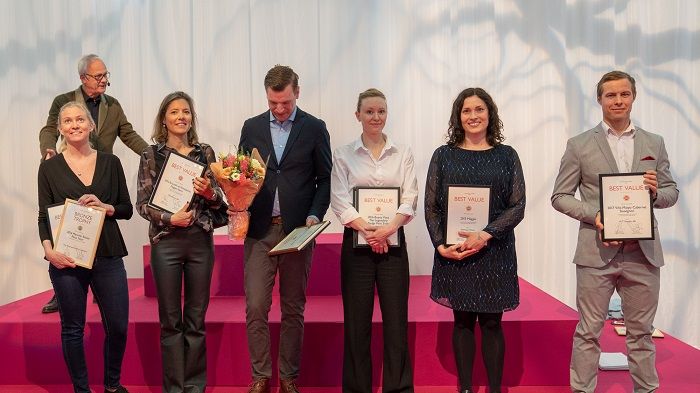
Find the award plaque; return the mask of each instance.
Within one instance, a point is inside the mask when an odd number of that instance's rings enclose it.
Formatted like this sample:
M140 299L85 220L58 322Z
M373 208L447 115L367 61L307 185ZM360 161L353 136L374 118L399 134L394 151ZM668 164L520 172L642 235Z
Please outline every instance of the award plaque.
M65 203L58 203L56 204L47 205L46 209L47 211L47 219L51 236L51 241L53 245L56 238L62 215Z
M647 186L643 182L643 172L637 173L611 174L599 174L600 202L600 219L604 226L602 233L602 241L645 240L654 239L653 222L653 201Z
M325 221L309 226L301 226L296 228L285 237L284 239L268 252L268 255L272 256L286 253L295 252L302 250L326 228L330 223L330 221Z
M478 185L448 185L448 194L446 214L445 232L446 246L462 243L465 239L459 236L459 231L468 231L475 232L483 230L488 224L490 211L490 195L491 187Z
M191 202L194 197L193 181L195 177L202 177L206 169L206 165L192 159L170 150L164 162L148 203L149 206L171 213L179 211L187 202Z
M360 215L369 225L377 227L386 225L396 216L398 208L400 204L400 187L355 187L353 191L354 206ZM353 247L369 247L365 238L356 231L353 232ZM400 245L399 230L387 238L390 247L397 247Z
M66 199L57 232L54 244L54 250L72 258L76 265L91 269L94 260L96 249L98 245L106 213L105 209L97 207L91 207L80 205L77 201L70 199Z

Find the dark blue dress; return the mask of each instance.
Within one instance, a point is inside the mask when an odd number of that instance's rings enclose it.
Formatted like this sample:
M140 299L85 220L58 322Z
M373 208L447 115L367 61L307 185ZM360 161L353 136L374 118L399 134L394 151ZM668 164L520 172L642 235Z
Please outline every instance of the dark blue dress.
M425 214L427 226L435 251L432 279L431 298L439 304L461 311L497 313L514 309L519 305L519 293L514 228L523 219L525 204L525 184L521 165L516 151L510 146L499 145L483 151L474 151L448 146L440 146L434 153L428 170L425 197ZM493 236L485 247L477 253L460 261L443 258L437 251L438 246L445 243L445 215L448 184L491 185L491 209L488 226L483 230Z

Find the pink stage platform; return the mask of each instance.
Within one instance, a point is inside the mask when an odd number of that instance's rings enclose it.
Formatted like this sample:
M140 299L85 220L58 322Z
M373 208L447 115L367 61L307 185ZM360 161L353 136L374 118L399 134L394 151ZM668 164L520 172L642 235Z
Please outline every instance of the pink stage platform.
M229 240L225 235L216 235L214 239L215 251L215 263L211 286L211 296L244 296L243 281L243 241L237 241ZM310 278L306 293L311 296L320 295L340 295L340 271L338 262L340 258L340 245L342 241L342 234L320 234L316 241ZM144 245L143 250L144 276L144 294L149 297L156 297L156 291L150 264L151 252L150 245Z
M576 312L527 282L521 279L521 305L517 310L505 314L504 327L507 343L504 383L512 393L567 392L571 338L577 318ZM0 307L0 335L3 349L0 366L0 392L54 392L69 391L69 380L61 353L59 318L57 314L43 315L38 311L51 294L46 292ZM303 392L312 393L339 392L342 358L342 304L339 292L339 235L324 235L318 242L311 278L306 315L306 328L300 385L315 388ZM207 318L207 336L210 392L243 392L250 381L250 373L245 332L244 299L240 297L242 274L242 246L217 235L217 265L211 303ZM451 348L451 311L429 300L430 276L412 276L409 298L409 336L417 392L454 392L457 379ZM125 357L122 381L133 392L157 392L160 379L159 331L156 298L143 295L152 284L149 279L129 279L131 304L128 345ZM700 376L697 372L700 351L668 336L657 341L657 363L664 392L700 392ZM97 306L89 302L85 337L91 382L96 389L101 383L103 333ZM601 372L599 387L601 392L631 392L631 382L626 372ZM381 358L381 316L375 303L372 362L379 366ZM624 338L616 336L607 328L602 340L604 351L624 351ZM279 332L279 298L274 297L270 319L274 338ZM475 384L485 385L483 366L478 359ZM375 366L375 382L380 383L381 370Z

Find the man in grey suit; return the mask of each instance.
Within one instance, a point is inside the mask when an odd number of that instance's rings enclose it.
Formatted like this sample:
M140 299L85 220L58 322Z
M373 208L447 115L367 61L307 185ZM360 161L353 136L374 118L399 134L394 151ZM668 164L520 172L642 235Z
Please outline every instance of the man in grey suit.
M96 150L111 153L117 136L132 150L139 155L148 145L129 123L120 104L115 98L105 94L106 89L110 84L109 79L110 75L103 61L96 54L89 54L82 57L78 63L78 68L81 85L75 90L56 96L53 101L45 125L39 132L40 148L42 159L49 159L56 155L56 145L58 138L58 117L61 107L67 103L73 101L80 102L86 105L96 126L95 130L90 136L90 142ZM50 313L58 311L58 305L55 295L42 308L42 313Z
M657 224L654 220L654 240L602 242L600 232L603 228L599 211L599 173L645 172L644 181L652 197L654 209L667 208L676 204L679 192L670 171L670 165L662 137L643 130L632 123L630 114L636 95L635 80L628 73L613 71L603 75L597 86L597 99L602 109L603 121L596 127L568 140L550 201L555 209L579 221L578 242L574 258L577 281L577 303L580 319L574 334L570 373L570 384L573 392L594 392L597 381L597 370L600 353L599 337L605 321L610 298L615 290L620 293L627 331L626 340L629 366L635 392L653 392L660 386L655 366L655 347L652 341L653 322L658 303L660 278L660 268L664 263ZM574 197L578 188L580 199Z

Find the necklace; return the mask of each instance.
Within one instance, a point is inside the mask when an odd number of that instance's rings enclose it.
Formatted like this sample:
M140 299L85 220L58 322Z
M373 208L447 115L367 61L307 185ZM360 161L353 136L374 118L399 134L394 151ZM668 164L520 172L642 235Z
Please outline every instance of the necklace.
M64 155L64 158L69 167L78 177L82 177L92 165L91 158L93 158L89 156L84 160L88 162L81 165L79 165L71 159L69 159L67 155Z

